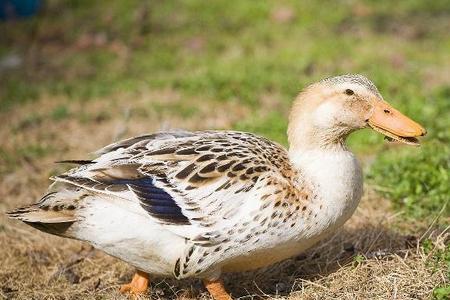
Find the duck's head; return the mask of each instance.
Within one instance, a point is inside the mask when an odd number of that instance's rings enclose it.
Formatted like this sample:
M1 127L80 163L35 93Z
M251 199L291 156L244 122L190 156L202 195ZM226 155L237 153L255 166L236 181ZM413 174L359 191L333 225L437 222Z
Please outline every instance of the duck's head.
M419 145L418 137L426 134L426 130L420 125L398 111L385 101L374 84L363 75L343 75L322 80L309 86L301 92L294 103L290 116L288 134L291 147L323 147L341 144L350 133L363 128L369 127L381 133L391 140L395 140L410 145Z

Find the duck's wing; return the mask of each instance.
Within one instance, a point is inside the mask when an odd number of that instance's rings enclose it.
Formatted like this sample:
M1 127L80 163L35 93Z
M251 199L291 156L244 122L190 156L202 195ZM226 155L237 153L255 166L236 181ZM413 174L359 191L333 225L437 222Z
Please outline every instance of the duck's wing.
M55 178L56 181L62 181L76 185L95 192L109 194L133 201L138 201L143 210L169 230L185 238L195 246L204 247L211 247L228 242L234 236L233 228L238 224L244 224L253 218L262 217L258 213L262 206L271 204L272 197L283 190L283 194L287 192L293 176L286 152L282 147L263 138L242 132L205 131L201 132L169 132L137 137L116 143L102 149L98 158L90 162L84 162L81 166Z

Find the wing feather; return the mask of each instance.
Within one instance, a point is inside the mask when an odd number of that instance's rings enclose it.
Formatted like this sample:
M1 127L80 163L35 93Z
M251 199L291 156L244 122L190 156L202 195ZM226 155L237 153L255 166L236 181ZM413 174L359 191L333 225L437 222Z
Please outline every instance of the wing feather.
M237 225L249 226L252 217L262 219L259 224L268 227L267 217L261 217L258 213L269 206L271 202L286 196L292 184L295 172L291 167L286 151L280 146L265 139L247 133L227 131L204 131L202 132L171 132L146 135L129 139L107 146L99 151L100 156L89 164L83 165L56 178L101 193L113 194L120 197L137 199L144 211L172 232L183 237L192 244L191 254L182 259L175 276L182 277L198 273L200 269L208 268L203 258L208 248L227 244L233 236L239 236L243 233L235 229ZM220 260L221 251L215 250L216 260ZM240 238L243 243L250 239L244 236ZM284 190L277 190L275 182Z

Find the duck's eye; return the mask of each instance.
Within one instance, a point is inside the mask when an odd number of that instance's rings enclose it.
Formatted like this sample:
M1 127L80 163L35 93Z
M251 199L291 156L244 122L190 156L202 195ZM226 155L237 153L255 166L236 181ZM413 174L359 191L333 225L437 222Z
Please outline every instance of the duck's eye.
M346 95L354 95L354 91L350 89L346 89L345 92Z

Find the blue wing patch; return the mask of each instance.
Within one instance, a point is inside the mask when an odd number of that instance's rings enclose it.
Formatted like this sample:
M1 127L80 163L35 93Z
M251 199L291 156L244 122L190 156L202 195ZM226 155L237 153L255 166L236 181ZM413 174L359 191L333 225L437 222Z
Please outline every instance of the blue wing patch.
M130 179L117 179L110 183L115 184L127 184L138 197L142 206L149 214L158 219L167 223L178 224L190 224L189 220L183 213L181 209L174 200L173 197L161 188L159 188L154 185L153 178L149 177L142 177L144 178Z

